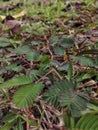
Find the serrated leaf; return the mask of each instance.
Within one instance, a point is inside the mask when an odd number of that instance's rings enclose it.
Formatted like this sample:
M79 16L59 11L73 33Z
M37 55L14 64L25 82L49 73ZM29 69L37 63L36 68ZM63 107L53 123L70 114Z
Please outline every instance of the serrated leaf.
M88 66L92 67L95 66L95 61L92 57L84 56L71 56L71 59L77 63L82 64L80 65Z
M81 130L97 130L98 128L98 115L88 114L84 115L86 116L81 117L79 121L77 123L75 127L76 129Z
M67 71L69 67L69 64L67 63L65 64L64 64L61 66L57 67L57 70L62 71Z
M59 107L57 106L63 107L67 106L71 112L72 116L79 116L80 112L81 111L85 109L86 109L87 104L89 100L89 99L85 94L76 92L75 87L76 89L76 84L74 83L70 80L69 81L67 80L64 81L62 80L58 82L51 86L43 96L44 100L50 104L55 105L53 106Z
M8 39L5 37L0 37L0 47L6 47L10 45L10 43L9 39Z
M14 124L14 122L11 122L7 123L0 128L0 130L11 130L11 128Z
M50 62L50 56L48 55L43 55L42 57L42 54L39 58L39 59L41 62L42 63L46 64Z
M72 91L70 92L65 92L65 94L61 95L59 101L60 99L60 101L61 106L65 107L63 106L68 106L70 111L71 111L72 116L79 116L79 115L81 111L86 109L87 107L88 100L87 96L82 93L77 93Z
M60 62L56 60L51 60L50 65L51 66L59 66L60 64Z
M69 67L68 68L67 75L68 79L71 79L73 75L73 69L72 62L69 62Z
M37 51L32 51L34 52L31 52L26 55L27 59L27 60L31 61L35 61L38 60L38 59L40 55L41 54Z
M17 64L11 64L5 68L7 69L5 70L10 70L14 71L19 72L23 69L21 65L17 66Z
M18 115L13 113L9 113L9 114L5 116L2 120L4 123L11 122L15 120L19 117Z
M42 91L43 87L42 83L38 83L34 85L33 84L27 85L26 85L18 90L14 95L13 103L14 103L16 107L21 108L25 108L29 106L36 98L40 93Z
M71 38L62 38L61 42L61 46L63 46L65 48L69 48L74 46L74 40Z
M32 83L34 80L34 78L27 75L23 75L21 76L15 77L1 84L0 85L0 89L9 88L15 86L19 86Z
M93 71L90 72L85 74L82 74L76 77L76 81L79 82L83 81L84 80L92 78L92 77L97 75L97 73Z
M15 49L15 52L18 54L22 55L23 54L27 54L31 52L32 52L32 48L28 45L24 45L26 46L22 46Z
M53 48L55 54L61 56L63 56L65 51L66 50L62 47L59 47L57 46Z
M16 130L24 130L23 126L22 121L19 117L17 120L17 124L16 127L13 128Z

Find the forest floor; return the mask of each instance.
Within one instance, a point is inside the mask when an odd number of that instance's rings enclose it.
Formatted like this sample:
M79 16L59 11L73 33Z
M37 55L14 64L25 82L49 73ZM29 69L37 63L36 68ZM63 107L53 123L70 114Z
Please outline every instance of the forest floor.
M65 2L63 0L59 1L55 0L43 0L42 2L37 0L33 1L19 1L0 2L0 126L0 130L76 130L78 127L78 130L82 129L89 130L90 128L85 128L85 126L79 124L78 121L82 123L81 119L85 114L90 118L88 114L94 113L98 114L98 3L96 0L95 2L87 0L76 2L77 1L70 2L70 0ZM98 125L94 125L91 130L98 130ZM35 87L33 91L31 84L31 82L34 88ZM69 88L65 89L64 84ZM95 122L98 122L97 118Z

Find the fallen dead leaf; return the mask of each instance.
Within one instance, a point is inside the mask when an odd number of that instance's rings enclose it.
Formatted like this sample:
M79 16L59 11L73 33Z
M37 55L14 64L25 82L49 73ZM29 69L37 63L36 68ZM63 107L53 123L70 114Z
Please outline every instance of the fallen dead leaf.
M24 10L19 13L13 16L14 18L18 18L23 16L27 13L26 10ZM0 15L0 18L3 20L7 17L3 15Z
M19 13L13 16L14 18L18 18L23 16L27 13L26 10L24 10Z

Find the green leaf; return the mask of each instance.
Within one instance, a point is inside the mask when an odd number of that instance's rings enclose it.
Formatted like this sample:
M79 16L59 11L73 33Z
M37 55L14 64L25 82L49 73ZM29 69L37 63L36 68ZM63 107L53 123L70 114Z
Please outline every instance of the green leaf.
M67 75L68 79L71 79L73 75L73 67L71 62L70 61L69 66L67 73L69 73Z
M66 124L66 127L69 128L70 126L70 114L69 116L67 112L64 112L63 115L64 124Z
M61 106L65 107L63 106L68 106L68 107L71 112L72 116L79 116L79 115L81 112L82 111L86 109L87 108L87 104L89 100L87 96L85 94L81 93L77 93L73 91L68 91L66 92L61 95L59 101L60 99L60 101Z
M83 81L84 80L92 78L92 77L97 75L97 73L93 71L90 72L85 74L82 74L76 77L76 81L79 82Z
M11 122L12 122L18 118L19 116L17 114L13 113L9 113L9 114L5 116L2 120L4 123Z
M39 58L39 60L42 62L40 63L47 64L50 62L50 56L48 55L41 55Z
M42 91L43 87L42 83L37 83L39 84L32 85L34 84L26 85L18 90L14 95L13 103L17 106L16 107L20 108L24 108L29 106L36 98L40 93Z
M14 126L15 130L24 130L22 123L22 120L19 118L18 118L16 123L17 123L16 127L15 128Z
M6 67L5 66L6 70L10 70L14 71L19 72L23 69L21 65L17 66L17 64L10 64L10 65Z
M53 43L50 45L55 46L58 42L59 44L58 40L59 42L59 37L57 36L51 35L50 39L50 43Z
M26 55L27 59L27 60L31 61L35 61L38 60L38 59L40 55L41 54L37 51L32 51L34 52L31 52Z
M79 121L77 123L75 128L79 130L97 130L98 128L98 115L88 114L84 115L86 116L81 117Z
M69 109L73 117L74 116L79 116L79 115L81 111L86 109L87 104L89 100L87 96L88 95L86 95L82 93L76 92L76 84L74 83L70 80L69 81L67 80L62 80L58 82L57 82L49 88L45 94L43 95L43 99L50 104L55 106L58 107L59 107L59 106L64 108L65 107L67 106Z
M98 113L98 105L93 105L95 104L88 103L87 105L87 109L86 110L81 112L82 115L88 114L91 113L89 114L94 114Z
M65 38L62 38L61 42L61 46L65 48L69 48L74 46L74 40L72 38L68 38L64 37Z
M0 47L6 47L10 45L10 43L9 39L4 37L0 37Z
M63 56L65 51L66 50L62 47L56 46L53 48L55 54L61 56Z
M15 51L16 53L21 55L30 53L31 51L32 53L32 47L28 45L24 45L26 46L22 46L15 49Z
M1 84L0 85L0 89L8 88L16 86L19 86L32 83L34 80L34 78L27 75L23 75L21 76L15 77Z
M76 119L76 118L71 117L71 116L67 114L65 115L64 116L65 123L67 123L67 128L69 128L69 130L98 130L98 115L96 114L87 114L81 117L80 116L80 120L79 118L77 122Z
M60 66L60 62L56 60L51 60L50 65L50 66L54 66L58 68L57 69L59 68L56 66Z
M74 130L75 125L75 121L73 117L70 116L70 126L71 130Z
M70 91L74 91L75 87L75 83L74 85L71 81L61 80L59 82L55 82L47 91L43 96L44 100L51 104L55 105L53 106L58 106L60 104L59 101L61 95L67 91L67 93L70 89Z
M41 65L41 67L38 71L38 69L33 69L35 70L30 71L30 76L33 77L35 78L33 79L38 79L38 78L43 76L44 74L48 72L48 66L44 64L45 65Z
M14 122L9 122L7 123L0 128L0 130L11 130L11 128L14 124Z
M0 69L0 75L6 72L6 69L4 67Z
M67 71L69 67L69 64L67 63L62 65L58 67L57 66L57 70L62 71Z
M13 113L9 113L9 114L5 116L2 120L5 124L0 128L0 130L10 130L13 126L19 116L18 115Z
M85 66L94 67L95 65L95 61L92 57L86 56L71 56L71 59L75 62Z
M4 80L1 76L0 78L0 83L3 83L4 81Z

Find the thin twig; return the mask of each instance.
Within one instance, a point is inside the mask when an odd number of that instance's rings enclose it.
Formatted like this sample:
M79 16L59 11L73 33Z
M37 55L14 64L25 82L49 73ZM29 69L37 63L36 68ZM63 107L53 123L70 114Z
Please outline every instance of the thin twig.
M40 82L42 80L48 75L54 72L58 77L61 81L63 78L53 67L51 70L39 79L34 83L36 83Z
M31 117L31 115L28 107L27 110L25 107L25 110L24 110L28 119L32 118ZM26 122L26 130L30 130L30 126L28 122Z
M31 113L29 109L29 108L25 109L24 108L24 112L26 113L28 119L34 120L35 121L39 121L39 119L34 117ZM50 123L44 120L40 120L41 123L45 123L48 127L53 128L60 129L62 127L55 124ZM30 130L30 125L29 127L28 121L26 125L26 130Z
M50 48L50 44L48 38L47 40L47 36L44 36L45 42L46 40L47 48L51 56L52 61L53 59L53 54Z
M39 79L34 83L36 83L41 82L39 81L43 80L43 78L44 78L48 75L53 72L52 68L51 70Z
M61 81L63 78L56 70L56 69L53 68L53 72L58 76Z

